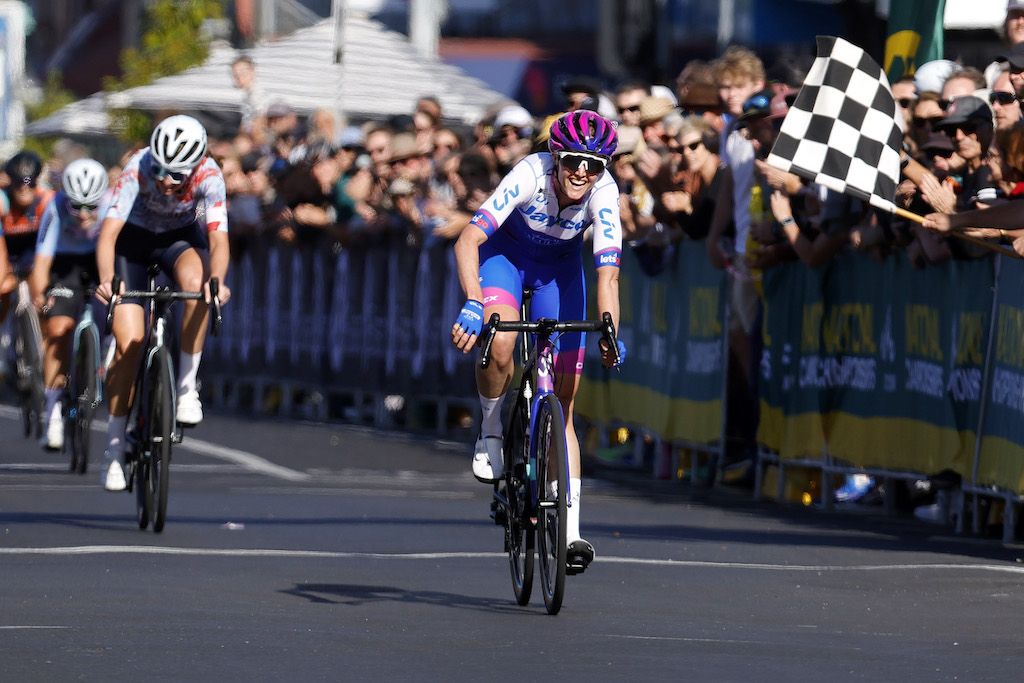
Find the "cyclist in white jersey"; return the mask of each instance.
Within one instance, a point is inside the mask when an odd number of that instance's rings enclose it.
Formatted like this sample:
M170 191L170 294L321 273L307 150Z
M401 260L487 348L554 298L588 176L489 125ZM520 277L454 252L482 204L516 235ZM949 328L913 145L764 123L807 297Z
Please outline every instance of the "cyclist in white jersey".
M99 279L97 297L109 302L115 273L123 280L122 289L146 289L148 267L157 263L182 291L204 290L209 298L208 280L211 276L221 279L219 294L222 304L230 299L230 290L223 283L229 263L225 180L217 163L207 156L207 133L201 124L191 116L175 115L160 122L153 131L149 147L140 150L127 162L115 187L112 202L103 222L97 248ZM142 306L130 300L116 307L113 322L116 350L105 381L110 415L102 479L106 490L123 490L126 485L124 473L125 428L144 339L145 321ZM200 301L186 301L183 310L178 371L176 418L180 424L193 425L202 420L202 409L195 383L207 328L208 307Z
M69 163L62 176L62 189L47 206L41 219L35 249L35 254L29 282L33 300L42 315L44 344L43 371L46 401L44 415L46 428L40 444L46 449L61 450L64 438L63 407L60 400L67 380L72 335L83 304L83 290L97 282L95 253L100 221L109 201L107 172L103 165L92 159L79 159Z
M618 276L622 248L617 186L606 167L618 144L614 124L592 111L578 110L559 117L551 126L547 152L528 155L513 168L477 212L454 246L459 277L467 299L452 329L452 342L467 354L481 335L483 322L496 312L504 320L518 320L524 287L532 292L530 316L572 320L586 319L586 290L580 250L586 230L593 227L593 249L597 274L597 311L610 313L617 326L619 315ZM473 457L473 475L482 482L495 482L503 473L501 406L512 377L515 333L503 332L495 336L489 368L475 370L483 418ZM564 333L556 339L555 390L566 418L566 438L570 464L570 501L568 527L569 555L587 565L594 558L593 546L580 537L579 520L581 482L579 444L572 425L573 404L583 366L584 334ZM601 348L603 364L611 367L615 355L610 349ZM619 342L620 357L625 358L625 347Z

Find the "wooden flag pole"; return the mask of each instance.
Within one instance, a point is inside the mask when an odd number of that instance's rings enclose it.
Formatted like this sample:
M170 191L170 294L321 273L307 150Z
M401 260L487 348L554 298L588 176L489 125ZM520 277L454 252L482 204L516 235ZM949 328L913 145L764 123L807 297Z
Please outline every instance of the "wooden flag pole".
M967 242L972 243L1000 254L1017 259L1022 258L1013 249L1000 244L995 244L986 240L961 233L959 232L951 231L947 233L941 233L939 234L950 235ZM895 215L911 220L920 224L924 223L924 217L920 215L898 207L894 207L894 211Z

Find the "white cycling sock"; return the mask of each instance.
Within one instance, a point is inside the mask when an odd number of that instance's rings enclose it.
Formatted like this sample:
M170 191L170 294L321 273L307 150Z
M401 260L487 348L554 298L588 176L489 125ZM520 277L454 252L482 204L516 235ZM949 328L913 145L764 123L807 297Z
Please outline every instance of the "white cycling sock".
M127 416L115 416L111 415L108 419L107 430L107 451L111 457L116 458L120 461L123 461L123 455L125 448L125 436Z
M581 479L577 478L569 478L569 485L570 491L569 506L567 509L567 544L572 542L581 538L579 529L580 515L581 485Z
M63 389L57 388L47 388L44 390L45 398L45 413L47 424L51 420L55 410L59 411L63 408L60 404L60 399L63 393Z
M504 394L495 398L489 398L479 394L482 414L481 436L485 437L490 436L501 436L503 432L501 421L501 408L504 398Z
M179 355L179 370L178 393L179 395L196 390L196 380L202 354L202 351L193 354L181 351Z

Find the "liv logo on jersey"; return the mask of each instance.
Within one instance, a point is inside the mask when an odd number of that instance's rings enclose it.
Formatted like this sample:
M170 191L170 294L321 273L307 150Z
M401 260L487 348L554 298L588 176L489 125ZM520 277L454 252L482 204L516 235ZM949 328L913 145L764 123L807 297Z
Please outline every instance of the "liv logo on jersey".
M603 231L604 236L610 240L613 236L614 226L612 222L607 219L612 213L612 209L605 207L600 210L598 214L598 218L602 225L606 226Z
M494 200L494 206L497 211L502 211L508 204L510 199L513 199L518 197L520 190L518 183L511 189L506 188L503 192L500 204L497 196Z

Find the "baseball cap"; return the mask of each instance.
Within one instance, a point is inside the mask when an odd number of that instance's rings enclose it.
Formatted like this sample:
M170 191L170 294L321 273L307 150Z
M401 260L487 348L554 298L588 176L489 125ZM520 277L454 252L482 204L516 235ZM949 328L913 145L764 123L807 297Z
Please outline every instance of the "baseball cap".
M930 132L926 141L920 148L926 153L935 152L951 152L956 151L950 136L938 131Z
M954 61L942 59L927 62L919 66L914 74L914 84L918 93L927 91L936 92L941 92L944 83L953 73L961 69Z
M1017 70L1024 69L1024 43L1016 43L1003 55L997 57L997 61L1008 62L1012 68ZM1024 10L1024 0L1021 3L1021 9Z
M494 125L495 129L500 129L504 126L509 125L519 129L533 127L533 117L526 109L518 105L511 105L501 109L497 114L494 121Z
M269 105L266 111L266 118L276 118L285 116L294 113L293 107L284 101L278 100Z
M1007 13L1014 11L1024 11L1024 0L1008 0L1006 9Z
M947 110L947 116L938 122L936 127L940 129L969 122L976 123L987 123L992 126L993 120L992 111L987 102L980 98L973 96L961 96L951 102Z

